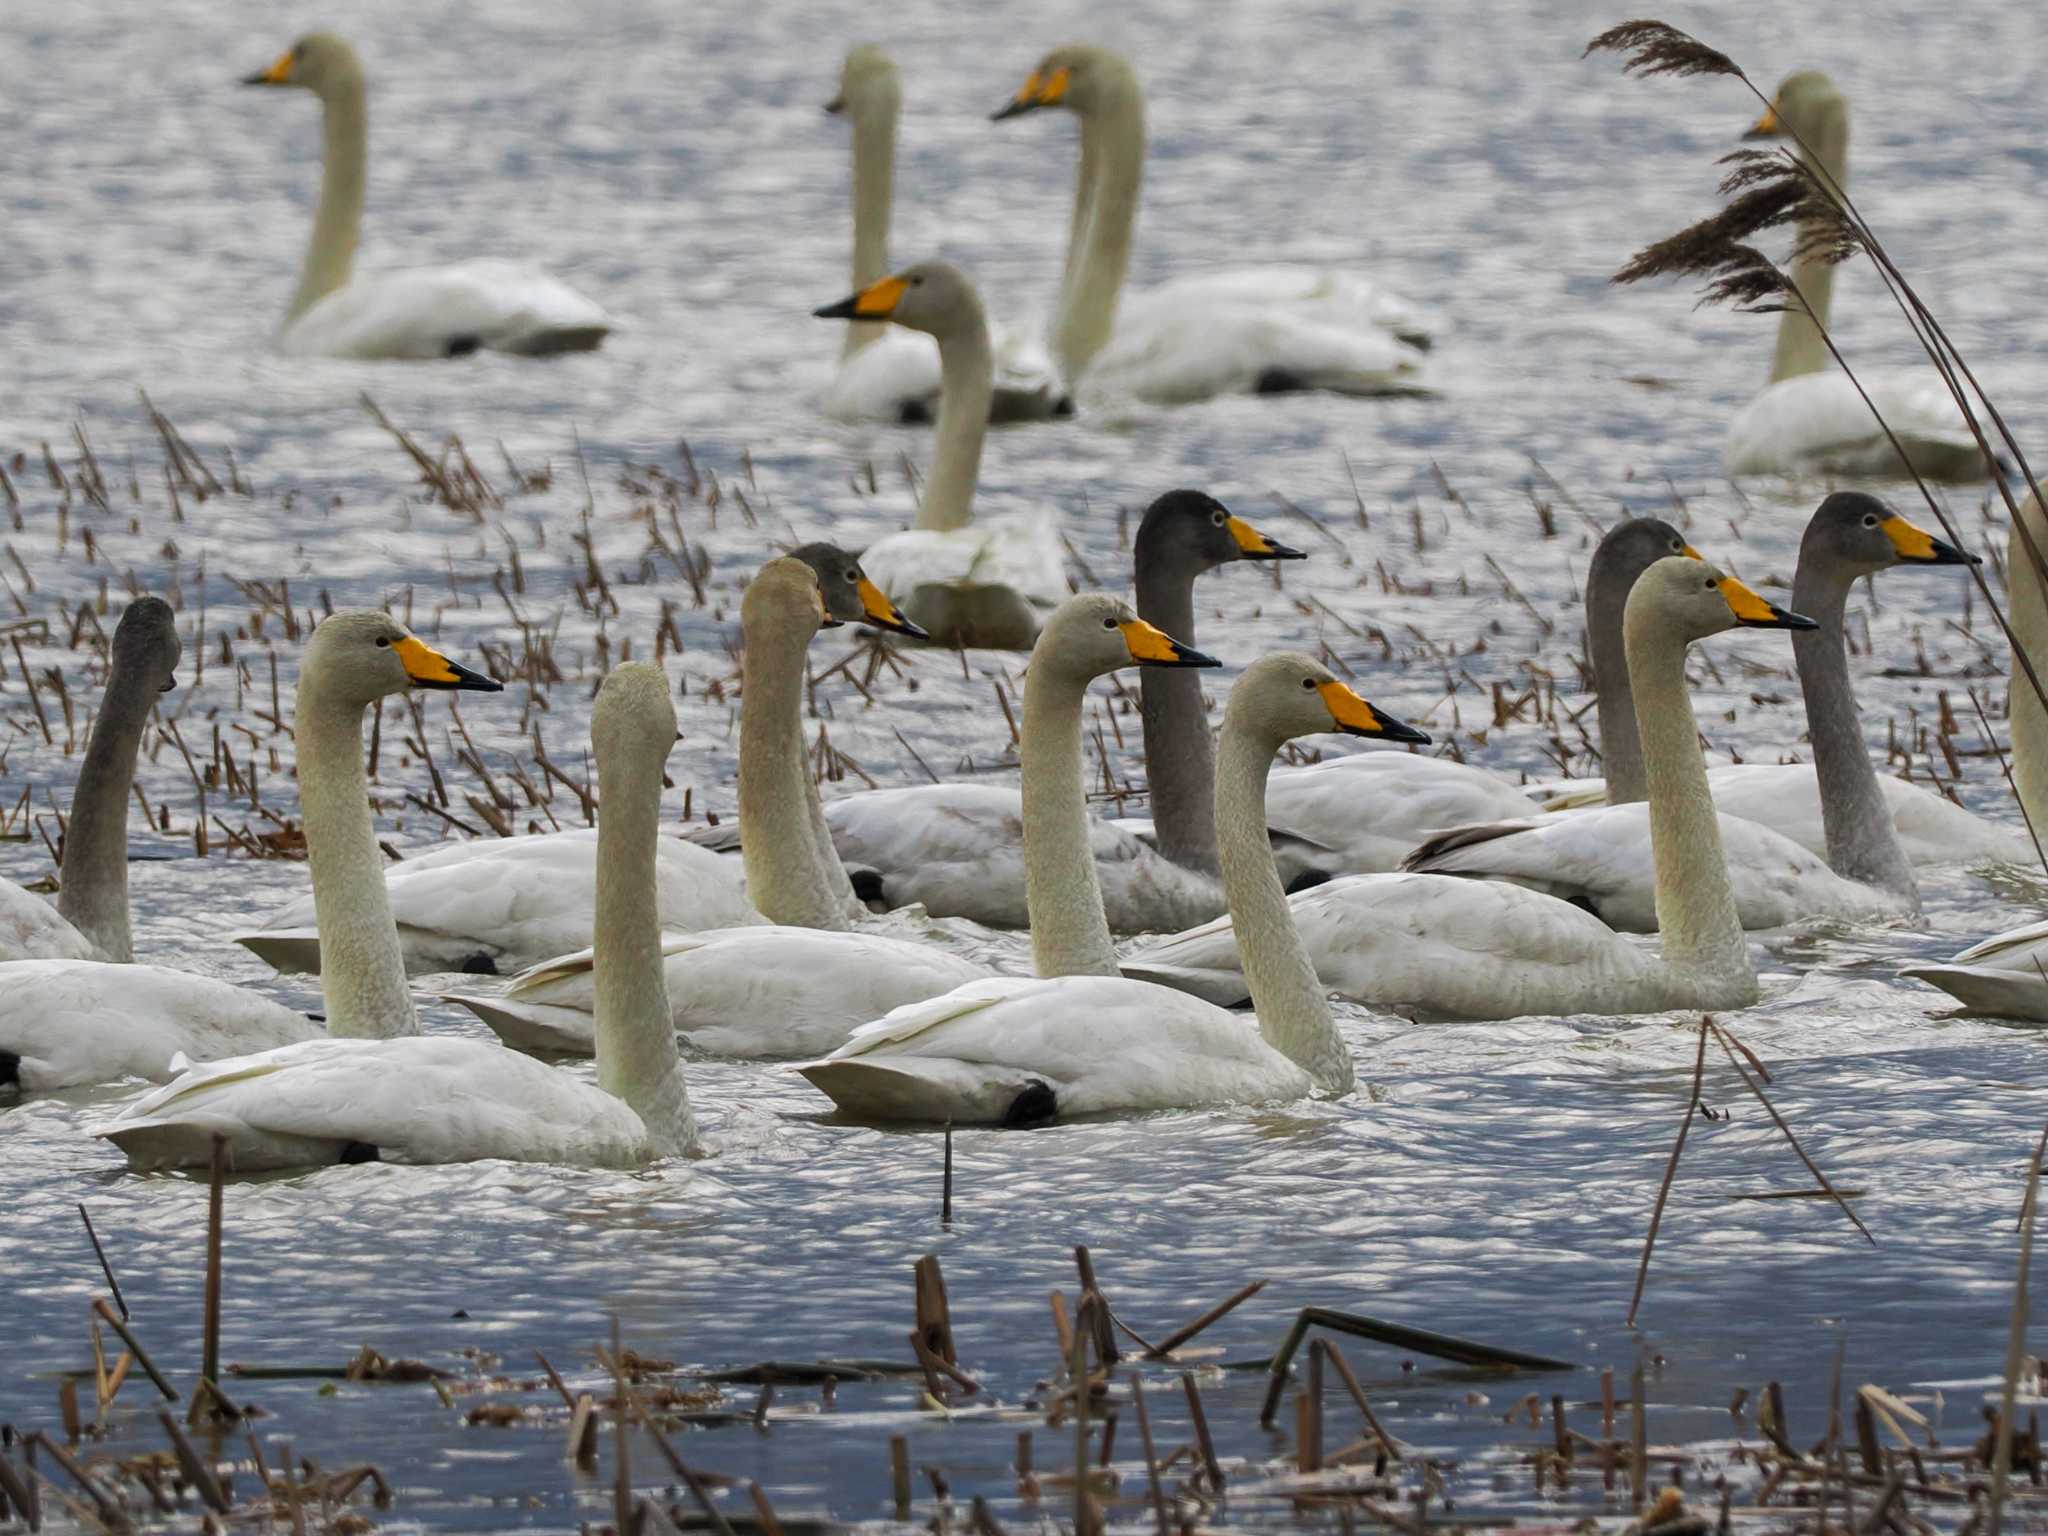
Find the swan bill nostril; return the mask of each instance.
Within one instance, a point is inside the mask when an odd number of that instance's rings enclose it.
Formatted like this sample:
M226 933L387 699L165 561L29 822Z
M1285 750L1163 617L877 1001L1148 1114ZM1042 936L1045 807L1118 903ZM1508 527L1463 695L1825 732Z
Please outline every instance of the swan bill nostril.
M1142 619L1131 619L1116 626L1121 633L1131 660L1142 665L1184 667L1220 667L1220 661L1183 644Z
M399 659L411 683L416 687L444 690L502 691L504 685L496 680L443 656L412 635L407 635L392 643L391 650Z
M865 621L879 628L894 631L915 639L929 639L928 632L907 618L901 611L870 579L863 575L857 580L857 591L862 604Z
M1332 680L1318 683L1317 689L1330 713L1334 727L1346 734L1424 745L1432 740L1427 734L1390 715L1383 714L1345 684Z
M1723 576L1716 586L1739 625L1746 627L1798 630L1815 630L1821 627L1816 620L1771 604L1736 578Z
M1890 541L1900 560L1905 563L1944 565L1981 564L1981 557L1970 555L1955 546L1935 537L1895 513L1878 524Z
M992 121L1003 121L1039 108L1057 105L1064 99L1071 81L1071 70L1063 65L1047 74L1035 71L1027 78L1012 100L990 115Z
M1305 553L1272 539L1241 519L1230 515L1225 524L1227 530L1232 536L1243 559L1283 560L1308 558Z

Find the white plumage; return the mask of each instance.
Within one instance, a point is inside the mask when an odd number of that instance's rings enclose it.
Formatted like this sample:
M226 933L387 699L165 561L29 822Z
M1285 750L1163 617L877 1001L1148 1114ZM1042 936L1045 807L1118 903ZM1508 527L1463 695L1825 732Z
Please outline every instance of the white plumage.
M482 349L530 355L588 349L613 327L603 308L541 270L511 261L485 258L444 266L361 276L324 296L286 325L278 344L286 354L371 359L435 359Z
M50 903L10 881L0 880L0 963L42 958L76 960L92 960L102 958L95 944L61 916Z
M1848 376L1833 369L1787 377L1768 386L1741 409L1730 425L1723 456L1725 473L1734 476L1763 474L1897 477L1904 474L1895 450ZM1982 456L1953 398L1932 369L1858 371L1872 401L1922 473L1945 479L1982 478ZM1960 463L1965 474L1946 467Z
M1925 981L1943 990L1973 1012L2001 1018L2048 1022L2048 922L2035 922L1988 938L1959 952L1947 962L1904 966L1898 974Z

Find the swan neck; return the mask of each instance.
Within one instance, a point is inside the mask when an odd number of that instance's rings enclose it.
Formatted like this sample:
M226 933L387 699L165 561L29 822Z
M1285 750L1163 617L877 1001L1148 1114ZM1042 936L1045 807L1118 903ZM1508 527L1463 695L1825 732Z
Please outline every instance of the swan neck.
M858 293L888 275L888 250L893 201L893 174L898 113L893 103L879 104L856 115L852 127L853 181L853 240L850 291ZM842 356L847 357L879 338L887 328L887 321L855 321L847 324Z
M993 358L985 316L977 304L967 320L938 337L941 367L941 401L932 466L915 524L918 529L949 531L969 526L993 392Z
M1847 598L1853 579L1839 567L1802 558L1795 573L1793 608L1819 622L1818 630L1793 632L1792 641L1809 727L1829 865L1837 875L1889 891L1917 910L1919 902L1917 884L1902 850L1865 743L1847 660L1844 624Z
M744 651L738 806L749 901L772 923L841 931L850 925L838 893L846 889L846 878L828 836L822 850L816 848L823 809L813 816L814 789L810 781L803 727L805 660L813 626L749 621L743 606ZM830 872L820 868L829 857Z
M1200 672L1183 668L1145 668L1140 673L1140 706L1148 785L1156 842L1160 852L1175 864L1214 876L1220 872L1216 832L1214 752L1204 705ZM1193 571L1162 552L1147 550L1142 534L1134 554L1137 613L1148 623L1189 644L1194 644Z
M1791 377L1825 370L1831 360L1821 333L1829 319L1835 267L1815 257L1794 262L1789 274L1811 315L1795 303L1781 313L1770 379L1772 384ZM1846 104L1834 104L1822 112L1808 135L1808 163L1817 169L1821 183L1846 193L1848 125ZM1801 225L1801 236L1812 233L1811 225Z
M315 218L301 279L287 314L287 322L294 320L325 296L348 283L358 239L365 192L367 119L365 87L359 72L348 72L322 95L324 140L321 182Z
M1646 798L1645 771L1623 631L1623 614L1634 573L1603 567L1597 558L1587 580L1588 653L1594 676L1602 764L1607 804L1617 805L1641 802Z
M1020 756L1026 893L1035 968L1040 977L1117 974L1115 956L1093 859L1083 777L1082 723L1087 679L1058 671L1046 658L1036 657L1027 672Z
M1626 635L1628 664L1638 708L1638 728L1644 755L1655 881L1655 897L1663 960L1669 969L1706 977L1753 976L1728 874L1719 829L1684 676L1685 643L1656 624L1653 612L1648 623L1629 623Z
M685 1152L695 1143L696 1134L667 995L657 901L660 778L658 764L650 774L649 763L608 761L605 753L598 761L600 807L595 900L593 958L595 1052L598 1084L638 1114L645 1129L649 1156L659 1158Z
M1121 89L1104 89L1102 101L1082 119L1082 179L1077 191L1076 214L1083 215L1078 193L1087 191L1085 222L1070 234L1069 275L1053 329L1054 351L1066 379L1078 379L1094 356L1107 344L1113 332L1119 295L1126 276L1142 184L1145 133L1143 100L1134 79Z
M381 853L376 842L363 763L363 704L327 695L316 676L301 675L294 726L298 755L299 789L319 938L322 984L330 1036L349 1038L395 1038L419 1033L407 982L402 949L387 894Z
M1277 747L1226 722L1219 754L1213 817L1223 882L1246 979L1264 1041L1306 1071L1322 1092L1348 1092L1356 1081L1352 1061L1335 1024L1321 983L1296 929L1266 833L1264 807L1266 780Z
M144 674L116 668L110 676L82 763L63 842L59 913L97 946L106 959L126 964L134 960L128 892L127 808L140 741L155 699Z

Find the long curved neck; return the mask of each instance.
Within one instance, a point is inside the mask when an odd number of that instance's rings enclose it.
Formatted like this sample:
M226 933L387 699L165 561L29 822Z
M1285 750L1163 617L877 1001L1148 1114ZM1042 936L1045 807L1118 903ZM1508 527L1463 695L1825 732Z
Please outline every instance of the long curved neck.
M1655 880L1655 897L1663 961L1671 969L1714 976L1751 974L1742 925L1736 908L1683 671L1685 644L1653 625L1629 627L1627 653L1644 753Z
M84 757L64 841L59 913L95 943L108 959L125 964L133 960L128 884L126 820L137 750L154 699L146 676L134 670L113 670Z
M852 291L858 293L888 275L888 249L893 200L893 170L898 109L893 102L877 102L852 116L853 183L853 243L851 269ZM848 324L841 357L848 357L881 336L888 321L856 321Z
M945 532L969 525L993 391L993 361L985 316L976 305L969 323L958 324L938 338L941 363L941 402L931 469L914 527Z
M288 322L349 281L358 238L365 193L366 155L366 101L363 81L358 73L340 80L322 96L324 141L321 185L314 223L300 282L286 316Z
M601 754L598 765L600 797L593 947L595 1053L598 1085L637 1112L645 1128L650 1156L665 1157L691 1150L697 1139L667 994L657 904L657 863L660 781L640 764L608 763Z
M1789 275L1812 312L1811 317L1795 303L1782 312L1769 382L1826 369L1830 360L1821 332L1830 314L1835 267L1814 257L1796 262ZM1818 120L1807 133L1810 161L1820 172L1822 185L1846 191L1847 167L1848 117L1845 104L1818 113Z
M2009 704L2012 776L2022 805L2035 831L2048 843L2048 715L2022 667L2015 663L2009 670ZM2033 664L2043 683L2048 685L2048 577L2041 574L2017 524L2007 537L2006 570L2008 620L2015 638ZM2020 502L2022 516L2044 563L2048 561L2048 521L2031 495Z
M1027 905L1036 971L1041 978L1075 974L1116 975L1117 967L1091 850L1082 765L1082 722L1087 680L1063 674L1050 665L1036 660L1027 673L1020 754Z
M1846 599L1854 579L1838 567L1802 557L1795 572L1793 607L1818 621L1818 630L1794 632L1792 640L1808 721L1826 840L1828 863L1839 876L1889 890L1918 911L1918 886L1904 855L1866 747L1847 662L1844 626Z
M1080 261L1099 169L1100 145L1096 138L1087 133L1084 127L1079 136L1078 163L1066 250L1057 298L1062 308L1072 288Z
M1295 928L1266 833L1264 807L1266 780L1276 748L1226 724L1220 749L1213 817L1224 885L1242 964L1264 1041L1308 1072L1320 1090L1336 1093L1349 1092L1355 1081L1352 1060L1339 1034L1314 967Z
M1646 798L1645 770L1623 633L1623 614L1633 574L1602 567L1597 556L1587 579L1586 598L1588 651L1594 676L1601 751L1607 804L1616 805L1640 802Z
M295 718L301 805L313 888L329 1034L349 1038L392 1038L419 1034L375 835L363 765L362 704L325 696L315 680L302 675Z
M1109 340L1114 327L1118 298L1127 270L1142 183L1145 134L1143 98L1133 79L1126 87L1102 91L1102 98L1082 120L1082 172L1075 211L1080 214L1079 190L1089 191L1084 226L1071 233L1068 278L1052 333L1055 352L1065 378L1075 380Z
M1199 671L1180 668L1145 668L1140 674L1140 704L1148 787L1156 841L1161 853L1178 865L1214 875L1220 870L1215 819L1215 780L1212 741L1207 724ZM1148 551L1142 530L1135 554L1137 612L1141 618L1183 642L1194 644L1193 570L1165 555ZM1258 813L1259 827L1265 827L1263 811Z
M811 807L802 719L804 662L812 627L756 624L746 627L739 774L739 813L748 898L772 923L841 931L849 926L841 894L847 886L833 852L833 880L822 879Z

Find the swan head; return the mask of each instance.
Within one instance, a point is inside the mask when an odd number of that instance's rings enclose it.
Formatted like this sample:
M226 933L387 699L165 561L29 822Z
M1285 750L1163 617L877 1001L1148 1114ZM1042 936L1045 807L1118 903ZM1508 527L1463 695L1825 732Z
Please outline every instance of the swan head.
M312 33L301 37L269 67L243 77L241 83L246 85L302 87L324 97L338 86L360 83L362 71L356 52L346 41L330 33Z
M168 603L154 596L147 595L137 598L123 613L112 640L111 664L115 672L135 675L151 692L167 692L176 686L175 672L183 651L176 631L174 614Z
M624 662L605 677L593 706L590 737L599 764L627 765L649 775L658 774L678 738L677 719L666 676L659 666L643 662Z
M1600 540L1589 566L1586 584L1590 606L1594 592L1612 589L1616 603L1624 600L1643 570L1658 560L1676 555L1697 560L1703 558L1676 528L1659 518L1630 518L1613 526Z
M1632 652L1638 636L1657 631L1689 643L1739 627L1802 630L1818 629L1817 621L1770 604L1751 588L1704 560L1672 555L1655 562L1640 575L1627 600L1624 623Z
M307 645L301 668L301 686L360 708L411 688L446 690L502 691L502 683L453 661L427 645L394 618L378 609L340 610L319 623Z
M921 639L929 638L926 631L908 619L866 575L855 556L830 543L821 541L799 546L789 556L810 566L819 587L826 615L830 621L860 623Z
M847 116L857 123L884 114L893 117L900 108L900 77L894 61L876 44L859 44L848 50L843 64L837 93L823 105L827 113Z
M941 338L986 327L986 317L978 291L964 273L949 262L934 260L915 264L874 283L842 301L814 310L815 317L891 322Z
M750 645L773 635L798 635L806 645L818 629L836 627L842 621L830 615L817 573L804 559L788 556L769 560L746 586L741 605L742 632Z
M1320 662L1301 652L1280 652L1263 657L1248 667L1233 689L1226 707L1225 730L1248 734L1276 752L1287 741L1304 736L1333 733L1416 744L1429 744L1429 735L1372 706Z
M1056 610L1041 632L1031 654L1031 668L1046 666L1068 677L1093 678L1132 665L1164 667L1215 667L1220 662L1187 646L1137 616L1129 604L1107 594L1087 593L1071 597Z
M1901 564L1924 565L1966 565L1982 561L1917 527L1876 497L1860 492L1836 492L1827 497L1813 515L1803 536L1799 558L1802 565L1813 560L1839 573L1843 584Z
M1198 573L1237 560L1291 560L1307 558L1305 553L1273 539L1232 513L1215 498L1200 490L1176 489L1157 498L1145 512L1134 541L1134 561L1140 566L1156 565Z
M1047 52L1007 104L992 114L992 120L1001 121L1043 108L1062 108L1084 116L1127 96L1136 88L1136 79L1127 61L1111 50L1091 45L1071 44Z
M1831 125L1846 120L1847 100L1826 74L1812 69L1789 74L1780 84L1769 107L1744 136L1753 139L1782 137L1788 133L1807 144L1815 144Z

